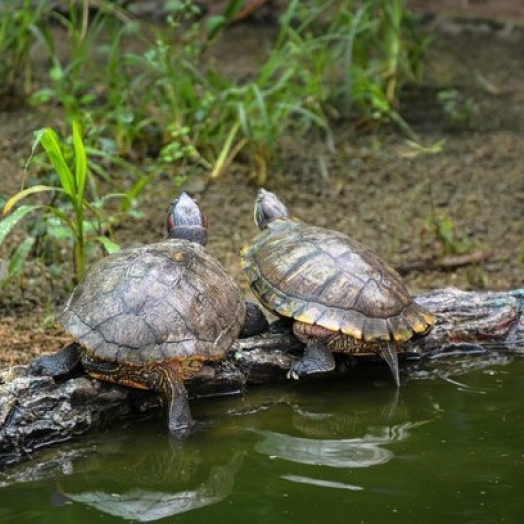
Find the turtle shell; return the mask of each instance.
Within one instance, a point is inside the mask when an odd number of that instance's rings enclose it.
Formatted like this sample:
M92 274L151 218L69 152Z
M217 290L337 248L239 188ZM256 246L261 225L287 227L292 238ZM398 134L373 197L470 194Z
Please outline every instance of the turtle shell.
M252 289L262 303L270 310L279 315L292 318L305 324L321 326L331 331L367 341L384 340L406 341L415 334L425 332L434 321L434 317L413 301L400 276L395 270L384 263L371 249L340 232L310 225L292 219L278 219L273 221L242 250L243 265Z
M236 284L217 261L200 245L183 240L168 240L163 242L126 250L106 257L93 265L71 295L58 320L89 354L98 359L133 365L153 363L171 359L186 360L210 360L222 358L238 336L245 319L245 303Z

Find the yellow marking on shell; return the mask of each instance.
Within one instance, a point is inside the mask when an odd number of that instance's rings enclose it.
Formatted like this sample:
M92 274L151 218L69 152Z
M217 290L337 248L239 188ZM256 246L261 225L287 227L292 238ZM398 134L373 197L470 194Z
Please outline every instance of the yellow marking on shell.
M183 380L189 380L195 376L200 370L203 366L205 359L201 357L193 357L189 360L185 360L181 362L180 369L180 375ZM213 358L212 360L216 360L219 358Z
M412 328L415 333L423 333L428 328L428 324L425 319L420 317L418 312L417 314L413 314L413 315L406 319L409 324Z
M387 341L391 340L391 335L389 329L389 325L386 320L379 318L366 318L363 328L363 339L368 342L381 341Z
M398 342L404 342L408 340L413 336L413 332L410 326L406 322L403 317L395 317L388 319L388 326L394 340Z
M243 246L240 251L240 255L242 258L242 260L241 260L243 267L245 264L245 257L251 246L250 244L247 244Z
M318 321L318 325L327 329L334 332L339 332L340 330L340 322L335 319L330 318L322 319L322 318Z
M405 342L411 338L412 338L413 334L413 333L408 330L401 332L397 331L393 332L393 337L396 342Z
M433 325L436 321L437 317L434 315L430 313L424 311L420 311L419 313L420 317L421 315L425 321L428 325L428 327Z
M345 320L341 325L340 331L341 331L345 334L358 340L361 340L363 337L363 333L365 321L365 316L361 315L354 312L354 317L350 320Z
M316 319L312 316L310 312L306 311L298 315L294 315L293 318L297 321L302 322L306 324L312 325L315 324Z
M344 334L349 336L358 340L361 340L363 336L362 331L362 330L355 326L349 326L347 325L343 327L342 326L341 330Z
M179 251L177 251L172 254L172 258L175 262L179 262L180 263L185 262L185 261L187 257L186 253Z
M391 341L391 337L388 332L388 334L382 334L378 335L372 334L367 334L365 333L363 337L364 341L368 342L385 341Z

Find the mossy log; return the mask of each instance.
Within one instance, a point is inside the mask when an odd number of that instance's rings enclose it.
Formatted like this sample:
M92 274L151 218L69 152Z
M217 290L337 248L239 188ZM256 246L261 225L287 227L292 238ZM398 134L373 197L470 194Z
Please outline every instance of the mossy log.
M82 375L58 382L49 377L28 376L26 366L17 366L0 372L0 466L14 463L26 458L39 449L76 438L94 429L110 425L111 421L140 416L159 409L161 400L154 394L101 382ZM524 354L524 289L501 292L466 292L451 288L420 294L415 299L438 317L437 323L430 332L407 343L401 356L401 376L404 381L416 376L422 370L427 376L428 370L438 371L442 366L459 372L464 362L474 362L478 355L498 355L507 358ZM206 366L200 374L186 385L191 398L209 397L227 394L241 394L251 387L286 380L286 374L291 364L299 357L301 348L290 332L279 330L277 321L264 336L242 339L224 361ZM348 375L349 379L362 369L359 360L346 357L338 359L335 375ZM384 365L384 377L389 372ZM330 375L322 378L328 381ZM459 355L461 360L452 358Z

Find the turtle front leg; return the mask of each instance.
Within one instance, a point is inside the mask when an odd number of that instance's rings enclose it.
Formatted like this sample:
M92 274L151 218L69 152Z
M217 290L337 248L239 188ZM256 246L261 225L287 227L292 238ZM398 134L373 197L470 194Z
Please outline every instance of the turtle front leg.
M54 378L71 375L76 372L81 370L81 365L82 349L78 343L74 342L63 348L60 352L56 353L37 357L28 365L27 375L50 376Z
M240 335L243 338L257 335L268 329L268 322L266 317L260 308L252 302L246 301L245 305L246 309L246 317L244 325L240 334Z
M326 373L335 370L335 361L332 352L327 348L328 339L311 339L306 346L302 358L292 365L287 375L287 378L299 379L299 378L318 373Z

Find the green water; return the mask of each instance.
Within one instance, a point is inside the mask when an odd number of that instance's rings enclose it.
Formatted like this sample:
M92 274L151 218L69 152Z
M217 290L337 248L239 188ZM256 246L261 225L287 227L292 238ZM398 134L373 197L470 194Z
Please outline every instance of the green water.
M390 384L376 380L299 384L253 390L245 397L193 403L194 416L207 425L200 433L182 444L168 440L162 421L131 423L77 443L37 455L32 462L1 472L0 523L74 524L153 521L182 524L207 522L240 523L418 523L519 523L524 521L524 360L503 365L491 364L449 380L438 378L407 381L398 395Z

